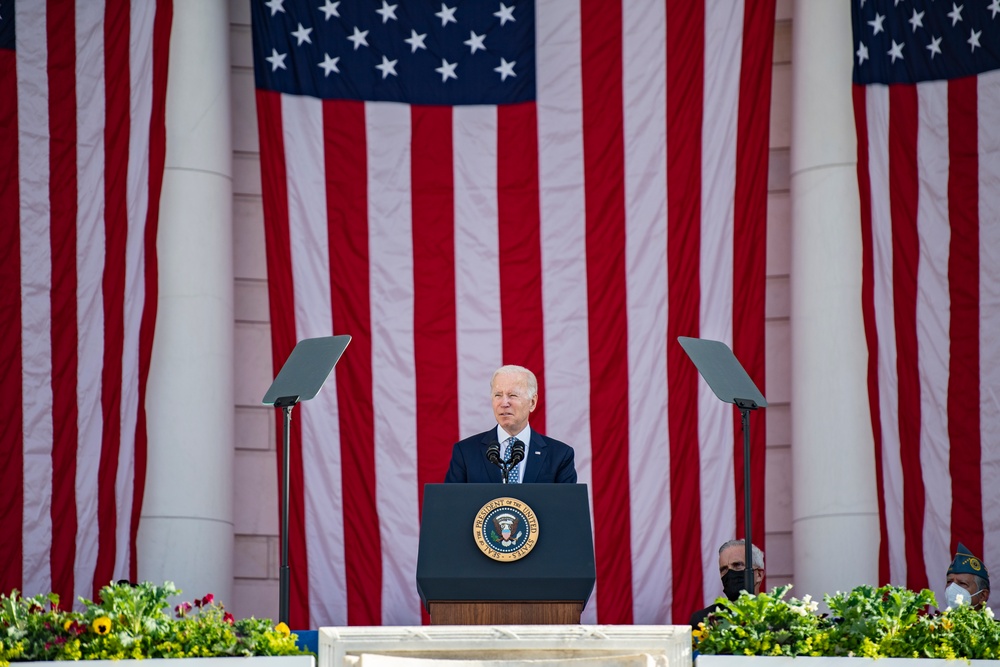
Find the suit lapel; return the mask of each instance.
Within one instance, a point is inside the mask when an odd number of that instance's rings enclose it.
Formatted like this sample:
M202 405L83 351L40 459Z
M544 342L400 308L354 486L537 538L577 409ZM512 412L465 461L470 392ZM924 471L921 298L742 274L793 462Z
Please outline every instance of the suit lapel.
M532 430L531 433L530 446L527 455L528 459L526 463L525 472L522 482L527 483L535 483L540 472L547 464L548 450L548 444L538 435L536 431Z

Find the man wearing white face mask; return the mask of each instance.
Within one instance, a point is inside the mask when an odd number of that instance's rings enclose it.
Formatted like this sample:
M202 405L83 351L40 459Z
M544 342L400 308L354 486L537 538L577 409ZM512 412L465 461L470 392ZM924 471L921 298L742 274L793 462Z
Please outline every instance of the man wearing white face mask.
M970 550L960 542L957 547L957 552L947 571L947 587L945 593L949 607L956 607L961 604L969 604L978 609L985 605L989 598L990 587L988 571L984 563L972 554Z

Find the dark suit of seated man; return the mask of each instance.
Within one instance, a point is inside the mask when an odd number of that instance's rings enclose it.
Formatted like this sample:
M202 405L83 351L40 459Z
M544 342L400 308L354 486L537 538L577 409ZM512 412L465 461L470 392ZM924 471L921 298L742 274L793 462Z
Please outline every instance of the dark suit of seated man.
M532 371L519 366L503 366L494 372L491 382L493 409L497 422L497 427L455 443L445 482L498 483L502 481L501 469L487 459L487 449L492 442L500 444L500 454L503 461L508 463L513 441L518 440L526 445L524 460L512 468L509 483L577 483L573 448L566 444L545 436L531 429L527 421L538 402L537 381Z

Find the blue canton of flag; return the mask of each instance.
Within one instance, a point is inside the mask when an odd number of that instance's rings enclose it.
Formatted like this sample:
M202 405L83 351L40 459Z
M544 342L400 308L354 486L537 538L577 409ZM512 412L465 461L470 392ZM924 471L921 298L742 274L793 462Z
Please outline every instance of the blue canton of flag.
M852 5L854 44L854 83L863 85L873 83L914 83L922 81L942 80L974 75L1000 68L1000 0L853 0Z
M14 4L12 0L0 0L0 48L14 50L15 46Z
M252 0L255 75L257 88L327 99L399 102L413 104L440 105L503 104L530 101L535 99L534 0L460 3L456 0L396 0L395 5L386 0L340 1L328 0Z

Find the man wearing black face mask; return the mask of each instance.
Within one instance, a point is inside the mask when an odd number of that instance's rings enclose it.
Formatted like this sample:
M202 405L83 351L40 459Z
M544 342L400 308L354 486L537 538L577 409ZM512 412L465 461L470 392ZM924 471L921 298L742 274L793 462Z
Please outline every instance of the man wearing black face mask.
M745 541L741 539L726 542L719 548L719 570L725 596L730 600L736 600L744 587L745 567ZM752 549L752 563L754 586L754 594L759 593L764 577L764 552L755 545L751 545ZM690 620L690 625L695 628L720 606L716 603L693 613Z

